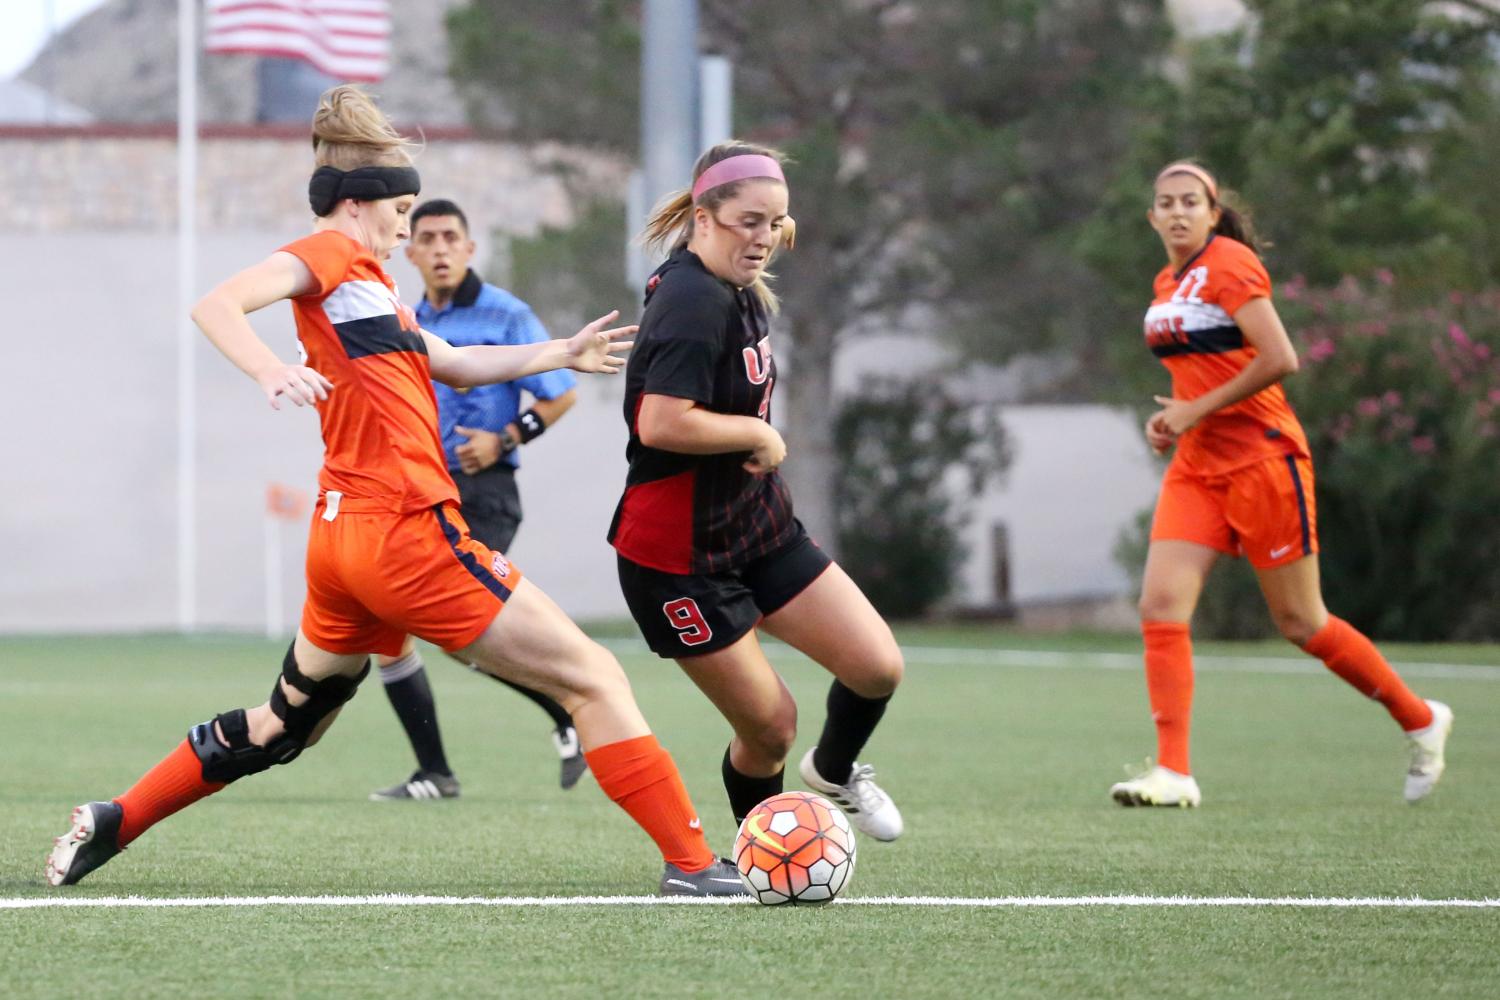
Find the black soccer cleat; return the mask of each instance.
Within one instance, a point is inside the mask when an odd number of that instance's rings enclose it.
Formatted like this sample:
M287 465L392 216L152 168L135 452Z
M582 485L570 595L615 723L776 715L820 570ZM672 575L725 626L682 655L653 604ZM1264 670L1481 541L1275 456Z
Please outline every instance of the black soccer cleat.
M689 873L668 862L661 880L659 896L721 897L751 897L735 864L729 860L720 858L701 871Z
M116 842L124 810L116 803L95 801L76 807L70 816L71 828L66 834L56 839L45 868L46 879L51 886L73 885L123 850Z
M552 735L552 741L561 759L560 768L560 785L563 790L571 789L576 785L588 768L576 730L572 725L565 725L557 728Z
M370 801L399 801L404 800L427 801L442 799L451 799L460 797L460 784L454 775L444 775L434 771L417 770L409 779L385 789L376 790L369 795Z

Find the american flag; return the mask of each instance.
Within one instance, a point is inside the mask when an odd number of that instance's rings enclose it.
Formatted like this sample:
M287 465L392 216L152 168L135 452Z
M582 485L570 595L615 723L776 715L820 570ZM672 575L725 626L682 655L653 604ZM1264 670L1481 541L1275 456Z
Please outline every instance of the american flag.
M212 53L241 53L290 57L304 60L327 75L346 81L374 82L383 79L389 69L391 25L387 0L208 0L205 24L205 51Z

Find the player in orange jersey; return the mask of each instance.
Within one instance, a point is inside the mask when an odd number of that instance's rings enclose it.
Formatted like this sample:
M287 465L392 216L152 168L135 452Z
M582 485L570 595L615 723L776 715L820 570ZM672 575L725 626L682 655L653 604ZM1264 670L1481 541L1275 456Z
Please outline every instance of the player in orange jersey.
M1415 696L1366 636L1327 611L1320 590L1312 464L1305 435L1279 382L1298 368L1297 356L1271 300L1271 285L1246 220L1221 201L1215 178L1195 163L1168 164L1158 175L1148 219L1165 246L1169 262L1155 279L1153 301L1145 319L1145 342L1172 374L1172 397L1155 397L1161 407L1144 425L1148 443L1159 455L1175 447L1156 505L1140 601L1148 693L1158 736L1158 763L1139 777L1112 786L1111 796L1123 805L1198 805L1202 796L1189 767L1188 741L1193 675L1189 622L1209 571L1220 555L1245 555L1254 568L1274 621L1281 633L1363 694L1380 702L1408 735L1411 756L1403 794L1410 803L1425 798L1441 777L1453 713L1446 705Z
M379 263L409 235L407 217L420 186L405 142L363 92L343 85L325 93L312 123L316 168L309 187L315 231L222 283L199 303L192 316L212 343L260 386L274 409L281 399L318 408L326 452L307 554L307 595L301 625L268 700L255 708L224 713L191 729L188 738L120 797L75 808L70 830L56 841L45 871L51 885L72 884L111 858L157 821L243 777L292 760L319 739L368 672L368 652L396 655L410 632L489 672L548 694L569 710L599 785L645 829L663 852L663 894L736 895L744 893L734 866L714 858L674 763L652 736L619 665L500 553L469 537L440 442L432 378L456 386L480 385L561 367L600 373L618 372L634 326L605 330L612 312L570 338L520 346L453 346L419 328ZM284 363L256 336L245 315L283 299L291 299L305 365Z

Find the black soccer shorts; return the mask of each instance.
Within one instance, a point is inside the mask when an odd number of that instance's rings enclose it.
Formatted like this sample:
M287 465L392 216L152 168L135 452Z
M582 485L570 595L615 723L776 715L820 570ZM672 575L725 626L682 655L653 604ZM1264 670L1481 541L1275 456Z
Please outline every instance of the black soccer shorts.
M633 616L649 647L662 658L676 659L707 654L729 647L756 626L762 618L781 609L833 564L831 559L816 545L799 523L790 541L736 570L713 574L679 575L644 567L621 556L617 560L622 591Z

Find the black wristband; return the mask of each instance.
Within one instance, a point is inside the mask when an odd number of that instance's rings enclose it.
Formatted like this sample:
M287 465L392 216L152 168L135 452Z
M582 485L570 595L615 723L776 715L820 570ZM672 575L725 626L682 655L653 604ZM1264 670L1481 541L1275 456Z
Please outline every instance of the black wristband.
M527 443L540 436L546 430L546 424L542 417L533 408L519 415L516 422L520 432L520 443Z

